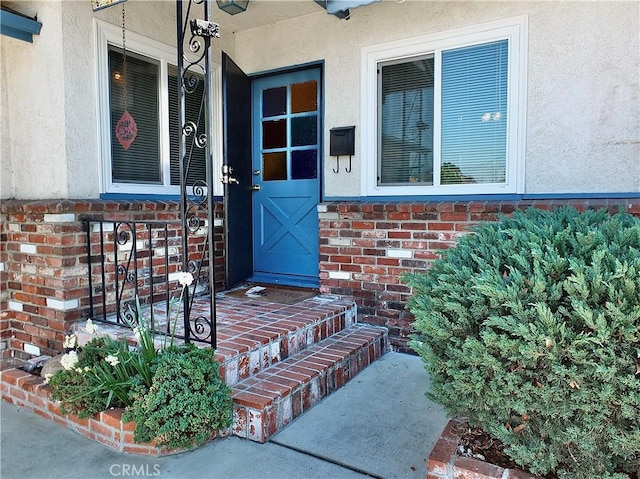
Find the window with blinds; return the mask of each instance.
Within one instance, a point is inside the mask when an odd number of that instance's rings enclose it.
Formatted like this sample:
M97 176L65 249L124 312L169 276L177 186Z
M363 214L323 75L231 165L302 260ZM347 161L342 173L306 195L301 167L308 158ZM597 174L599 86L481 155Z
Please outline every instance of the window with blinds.
M501 183L505 182L507 135L507 101L508 45L507 40L451 50L442 52L441 135L441 184L478 183Z
M379 169L378 184L390 185L408 183L433 184L433 132L434 110L434 59L432 55L406 61L380 63L378 76L379 108Z
M439 51L433 54L378 63L378 186L427 185L449 185L505 182L507 144L508 40ZM439 155L434 158L434 132L440 133ZM434 94L439 96L439 102L434 102ZM433 108L440 103L437 113ZM436 71L440 76L437 83Z
M127 52L126 65L126 79L122 50L115 47L109 47L111 134L111 169L113 182L125 183L162 184L162 173L160 157L159 102L159 64L149 59ZM126 149L120 144L115 135L116 125L126 109L136 121L138 132L134 142ZM126 89L126 107L125 104L125 87Z
M177 68L171 65L167 66L168 121L161 122L160 81L161 70L159 62L127 51L125 78L122 50L110 45L109 54L111 130L111 162L112 182L119 183L170 186L180 186L180 169L179 146L181 127L179 123L178 104ZM205 113L202 104L203 100L204 78L200 75L195 92L185 95L186 111L186 118L193 121L199 120L198 136L206 132ZM115 126L125 110L125 86L127 90L126 101L126 108L137 123L138 132L134 142L126 149L120 144L115 136ZM187 184L192 185L198 180L205 180L205 149L193 147L190 140L194 137L189 137L187 143L187 157L192 148ZM169 150L168 155L162 153L162 134L169 134ZM169 175L164 174L163 157L169 159ZM161 132L161 124L168 124L168 133Z

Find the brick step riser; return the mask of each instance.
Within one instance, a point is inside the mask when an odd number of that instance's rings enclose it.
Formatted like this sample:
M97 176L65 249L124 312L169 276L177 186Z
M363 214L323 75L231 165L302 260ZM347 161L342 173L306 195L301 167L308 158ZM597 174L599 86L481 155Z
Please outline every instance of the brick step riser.
M316 404L326 396L343 386L370 364L381 356L388 349L388 333L381 329L378 335L367 342L353 347L353 351L343 359L334 361L333 364L320 366L321 359L317 364L315 373L292 389L290 393L279 395L265 405L248 405L246 400L237 401L234 397L232 433L238 436L262 443L293 420ZM291 378L300 378L301 365L304 360L304 352L296 356L301 358L299 363L278 365L280 375ZM234 388L234 396L238 391Z
M357 316L357 308L354 303L350 308L339 313L321 318L316 322L299 329L281 335L265 344L256 345L249 343L247 351L236 354L227 359L220 359L220 373L228 386L232 387L239 382L257 374L283 360L295 355L343 330L348 329L355 324Z

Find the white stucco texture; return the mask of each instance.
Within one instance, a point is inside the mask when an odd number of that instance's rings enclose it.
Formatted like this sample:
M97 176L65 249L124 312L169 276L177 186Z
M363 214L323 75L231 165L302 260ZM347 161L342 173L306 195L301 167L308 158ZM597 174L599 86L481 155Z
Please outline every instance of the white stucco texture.
M631 2L439 2L409 0L402 3L387 1L352 10L348 21L320 13L251 30L237 34L237 62L248 72L252 73L323 60L325 68L325 120L324 124L325 152L328 152L328 132L333 126L360 125L360 75L361 47L528 14L528 61L525 172L525 193L579 193L640 192L640 111L639 107L640 49L640 3ZM352 174L334 174L335 160L324 153L325 195L350 198L360 194L360 169L364 161L360 156L359 138L356 133L356 152Z
M57 2L20 2L20 7L38 11L38 21L44 23L40 35L35 35L33 44L2 36L2 63L7 73L2 85L7 107L2 109L3 121L7 123L7 138L3 126L3 167L2 198L63 198L68 195L65 143L64 77L61 59L63 55L63 35L61 27L61 5ZM11 178L8 182L4 177L9 172ZM8 152L9 160L4 157Z
M324 65L324 193L329 197L361 197L361 177L362 164L373 165L376 160L362 158L359 133L362 122L360 100L362 47L526 15L528 20L525 181L523 193L537 194L640 192L640 64L640 2L533 2L517 1L481 2L383 1L351 10L350 20L341 20L317 7L317 12L239 32L224 23L226 14L216 16L224 38L214 41L215 59L224 49L249 75L318 61ZM98 198L101 192L94 17L120 26L122 9L115 7L93 13L90 1L25 1L13 2L37 14L44 27L32 44L1 37L1 104L2 175L0 197L25 199ZM126 28L175 48L175 2L167 0L152 1L132 0L126 3ZM341 159L341 173L334 174L335 158L328 157L330 128L356 125L356 150L351 174L344 172L345 161ZM312 0L286 0L288 10L293 9ZM278 0L251 0L255 2L274 2ZM252 15L251 8L240 15Z
M639 3L591 2L561 2L530 14L529 47L529 90L527 136L526 183L528 192L565 192L640 191L640 95Z

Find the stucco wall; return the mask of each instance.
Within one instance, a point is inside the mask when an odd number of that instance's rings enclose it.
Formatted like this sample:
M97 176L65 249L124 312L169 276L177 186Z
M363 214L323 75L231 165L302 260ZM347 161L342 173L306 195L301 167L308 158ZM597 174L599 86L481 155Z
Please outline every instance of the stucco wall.
M6 86L8 75L6 62L2 53L2 42L0 38L0 199L8 198L12 192L12 169L10 153L11 153L10 142L10 127L9 118L6 112L8 112L8 94Z
M56 2L18 2L21 11L31 10L37 12L38 19L43 25L40 35L35 35L33 44L2 36L2 64L6 71L6 81L2 83L3 93L6 97L6 107L2 111L3 120L7 121L7 137L3 136L2 160L3 176L10 174L11 180L2 179L2 198L49 197L61 198L68 194L66 178L64 128L65 122L64 99L64 78L61 60L63 53L63 36L60 23L61 5ZM9 159L3 156L8 153Z
M318 8L316 13L236 33L224 26L225 16L215 17L222 25L223 38L214 41L215 59L223 49L249 74L323 60L325 67L325 149L328 153L328 130L335 126L360 125L360 56L362 47L525 14L529 15L527 103L526 193L599 193L640 191L639 31L640 4L636 2L444 2L387 0L352 10L350 21L340 20ZM120 26L122 9L116 6L93 14L89 1L41 1L19 1L20 8L35 12L44 26L32 45L2 36L2 173L0 197L25 199L96 198L100 194L93 18L97 18ZM126 3L127 28L171 46L175 45L175 2L132 0ZM336 161L325 156L324 185L327 197L360 197L361 150L357 134L352 174L330 172ZM300 1L289 1L293 10Z
M121 8L116 6L93 13L90 1L65 0L61 1L33 1L20 1L14 6L21 11L36 15L43 25L41 34L35 36L32 44L2 36L2 122L0 131L2 142L2 172L0 198L26 199L97 198L100 193L100 169L98 149L94 18L121 26ZM175 2L163 0L159 1L132 0L126 3L126 23L127 29L174 47L176 43ZM221 49L234 52L234 38L230 35L216 42L214 58L219 58Z
M344 21L322 13L272 25L238 34L237 62L249 73L321 60L325 61L325 137L333 126L360 125L360 47L527 14L529 30L526 174L525 193L591 193L640 191L639 98L639 4L634 2L477 2L386 1L352 10L350 20ZM325 193L329 196L359 196L361 159L359 143L357 138L353 173L336 175L331 172L336 160L325 157Z

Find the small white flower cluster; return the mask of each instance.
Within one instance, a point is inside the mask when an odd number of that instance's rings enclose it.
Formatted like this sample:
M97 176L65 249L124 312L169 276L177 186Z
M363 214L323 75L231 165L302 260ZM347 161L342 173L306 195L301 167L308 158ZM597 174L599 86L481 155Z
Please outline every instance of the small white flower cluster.
M74 369L78 372L85 372L90 370L89 366L84 368L85 369L75 367L79 359L78 353L76 349L78 346L78 342L76 334L65 335L63 343L63 347L70 350L70 351L61 356L60 363L65 370L70 370ZM95 334L98 332L98 327L93 323L91 319L88 319L85 327L86 333ZM45 378L46 383L50 378Z
M178 274L178 279L177 279L179 283L183 288L187 287L192 285L194 279L192 274L188 272L181 272L179 273Z
M85 328L86 331L91 334L96 334L98 331L98 327L95 325L93 323L91 319L87 319L86 325Z
M63 343L63 347L66 349L73 349L77 347L77 338L75 334L71 334L67 336L65 336L65 339Z
M110 364L110 365L115 367L118 363L119 365L119 360L117 356L113 355L108 355L107 357L106 355L105 361Z
M48 384L53 376L53 374L52 373L48 373L44 375L44 384Z
M60 363L65 370L70 370L74 368L77 363L79 359L78 354L75 350L67 353L62 356L60 360Z

